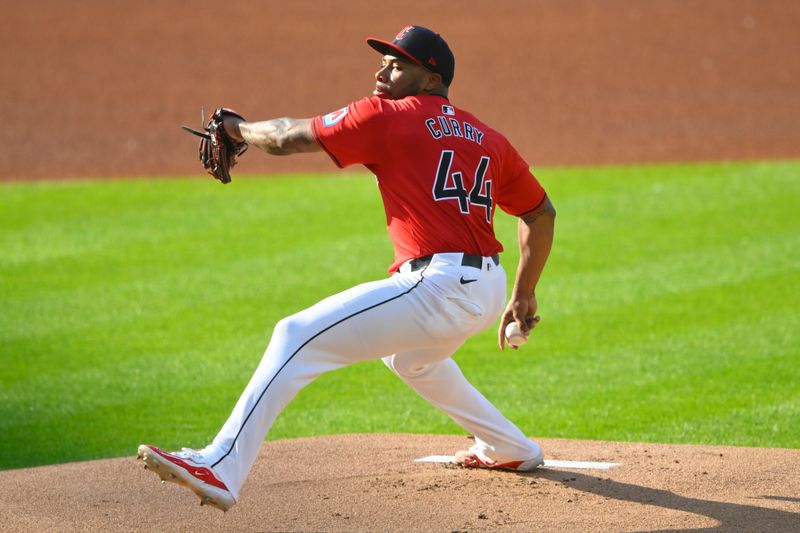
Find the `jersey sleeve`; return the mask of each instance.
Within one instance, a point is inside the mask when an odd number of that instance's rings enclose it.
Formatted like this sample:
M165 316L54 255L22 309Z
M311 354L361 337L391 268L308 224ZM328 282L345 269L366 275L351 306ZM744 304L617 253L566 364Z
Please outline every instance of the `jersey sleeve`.
M312 132L315 139L338 167L343 168L353 164L369 164L377 162L381 147L386 135L384 110L380 99L373 97L356 101L338 110L312 118Z
M543 207L547 196L545 191L539 182L531 172L528 164L513 147L509 145L502 170L502 179L496 199L497 205L505 212L518 217L522 217L535 212Z

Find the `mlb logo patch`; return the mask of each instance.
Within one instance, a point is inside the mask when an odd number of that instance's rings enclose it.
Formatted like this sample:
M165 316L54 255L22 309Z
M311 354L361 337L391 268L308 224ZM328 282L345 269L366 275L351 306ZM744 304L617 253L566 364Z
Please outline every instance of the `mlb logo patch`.
M335 111L323 116L323 125L326 127L333 126L344 118L347 114L349 109L346 105L344 108Z
M449 105L443 105L442 108L442 112L444 115L455 116L455 111L453 107Z

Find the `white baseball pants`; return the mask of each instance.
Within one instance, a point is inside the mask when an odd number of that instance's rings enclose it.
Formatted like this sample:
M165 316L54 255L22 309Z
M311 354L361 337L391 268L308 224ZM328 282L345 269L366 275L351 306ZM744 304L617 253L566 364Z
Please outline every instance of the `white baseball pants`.
M264 356L230 416L212 443L201 452L232 493L237 498L269 429L279 414L298 392L320 374L360 361L382 358L385 364L425 399L445 413L476 438L472 449L481 459L502 462L531 459L541 454L541 448L528 438L467 381L451 356L468 338L492 325L505 307L506 276L502 267L489 258L483 258L483 267L461 266L462 253L435 254L429 265L413 272L409 262L390 278L360 285L328 298L309 308L278 322Z

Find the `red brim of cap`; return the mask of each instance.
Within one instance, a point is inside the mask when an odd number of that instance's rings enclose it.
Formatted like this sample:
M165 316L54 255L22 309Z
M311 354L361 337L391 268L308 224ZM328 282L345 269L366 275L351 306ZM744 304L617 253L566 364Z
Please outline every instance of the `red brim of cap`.
M368 38L366 41L368 45L380 53L407 59L412 62L418 65L422 65L421 61L420 61L409 54L403 49L393 43L374 38Z

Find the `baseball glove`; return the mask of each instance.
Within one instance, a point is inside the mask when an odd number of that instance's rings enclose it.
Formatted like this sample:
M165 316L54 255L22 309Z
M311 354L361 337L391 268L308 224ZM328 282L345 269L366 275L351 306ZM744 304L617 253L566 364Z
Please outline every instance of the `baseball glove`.
M231 181L230 170L237 162L237 157L244 153L248 147L247 143L243 141L239 142L232 139L223 126L224 119L231 116L245 120L241 115L228 108L217 108L202 132L183 125L181 126L184 130L201 138L199 146L199 158L204 168L216 179L225 185ZM201 123L205 121L201 108Z

